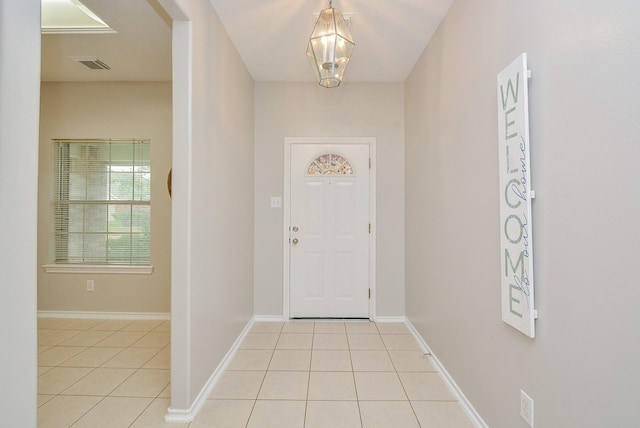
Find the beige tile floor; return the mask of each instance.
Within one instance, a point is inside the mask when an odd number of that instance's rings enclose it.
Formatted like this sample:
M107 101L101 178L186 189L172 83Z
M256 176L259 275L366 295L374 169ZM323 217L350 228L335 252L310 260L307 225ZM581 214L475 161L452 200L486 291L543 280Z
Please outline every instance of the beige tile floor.
M169 321L78 320L50 318L38 320L39 337L38 427L121 427L142 428L146 427L305 428L404 428L417 427L452 428L473 426L404 324L363 322L305 321L282 323L256 323L244 341L195 420L189 424L164 424L163 419L169 404L169 340Z

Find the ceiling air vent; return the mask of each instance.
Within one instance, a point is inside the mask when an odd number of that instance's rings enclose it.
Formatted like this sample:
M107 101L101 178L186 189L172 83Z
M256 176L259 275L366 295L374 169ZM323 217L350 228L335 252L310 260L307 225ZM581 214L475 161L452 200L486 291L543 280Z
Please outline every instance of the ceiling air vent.
M96 70L109 70L111 69L107 64L100 60L96 57L70 57L70 59L74 61L82 64L91 69Z

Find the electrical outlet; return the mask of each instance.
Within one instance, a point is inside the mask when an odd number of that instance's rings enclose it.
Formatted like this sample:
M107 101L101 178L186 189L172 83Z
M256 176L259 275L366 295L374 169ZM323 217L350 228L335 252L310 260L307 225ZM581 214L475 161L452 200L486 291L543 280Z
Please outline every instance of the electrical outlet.
M528 425L533 428L534 424L534 403L533 399L529 396L522 390L520 390L521 395L520 400L520 415L523 420L525 420Z
M87 280L86 285L86 290L89 292L93 292L94 290L94 280Z

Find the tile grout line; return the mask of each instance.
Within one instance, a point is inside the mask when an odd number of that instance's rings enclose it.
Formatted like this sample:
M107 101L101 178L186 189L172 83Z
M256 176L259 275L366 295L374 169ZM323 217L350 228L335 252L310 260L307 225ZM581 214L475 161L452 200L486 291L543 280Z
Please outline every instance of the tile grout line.
M278 339L277 339L273 349L271 351L271 355L261 382L257 392L255 400L253 400L253 404L248 416L245 426L247 428L250 422L254 412L261 391L264 385L265 380L270 366L274 356L276 347L282 333L283 327L281 325L278 335ZM229 370L225 370L226 373Z
M95 408L103 401L105 400L106 396L102 396L100 400L99 400L92 406L88 409L80 416L73 422L67 428L71 428Z
M413 415L419 427L423 427L416 413L413 405L410 400L404 384L401 379L398 371L396 363L394 362L389 349L387 345L381 337L385 346L386 351L389 358L391 362L397 377L402 387Z
M152 398L152 399L149 403L140 413L128 426L128 428L129 428L135 424L135 423L155 401L159 398L160 398L159 395L166 389L167 385L165 385L156 396Z
M350 360L352 378L354 383L354 388L356 396L356 402L358 410L358 414L360 422L360 427L363 427L362 411L361 411L359 394L358 393L357 383L355 377L355 369L353 363L352 353L351 346L349 342L349 337L347 334L347 342L349 350L349 362Z
M311 372L315 339L315 327L316 323L313 321L313 327L311 333L311 342L310 349L309 364L307 380L307 388L305 404L305 410L303 420L303 428L306 427L308 410L309 402L309 392L310 388Z

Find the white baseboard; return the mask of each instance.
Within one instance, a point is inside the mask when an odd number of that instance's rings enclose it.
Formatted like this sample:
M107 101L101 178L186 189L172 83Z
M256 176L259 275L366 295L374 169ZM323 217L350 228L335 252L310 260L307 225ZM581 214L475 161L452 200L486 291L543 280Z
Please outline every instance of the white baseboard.
M403 320L425 353L429 355L431 362L451 392L460 404L465 412L472 422L477 428L488 428L488 425L484 421L480 415L471 404L446 369L431 350L428 345L408 319Z
M59 318L82 319L106 319L129 320L171 320L171 313L158 313L144 312L140 313L134 312L107 312L85 311L38 311L38 318Z
M210 377L194 400L192 405L187 409L179 409L169 408L165 417L165 423L189 423L193 421L200 411L216 385L234 357L241 344L255 323L255 317L249 321L232 346Z
M286 321L283 316L279 315L258 315L254 316L254 321L257 322L284 322Z
M406 317L402 316L378 316L374 318L372 318L372 321L380 323L404 323L407 321Z
M289 321L282 316L276 315L255 315L254 318L255 322L285 322ZM403 323L406 321L406 317L402 316L378 316L376 317L371 317L371 321L378 322L384 322ZM327 319L305 319L307 320L311 320L319 322L329 322L336 321L336 319L326 318ZM366 321L366 319L362 320L358 319L348 320L349 321L357 322Z

